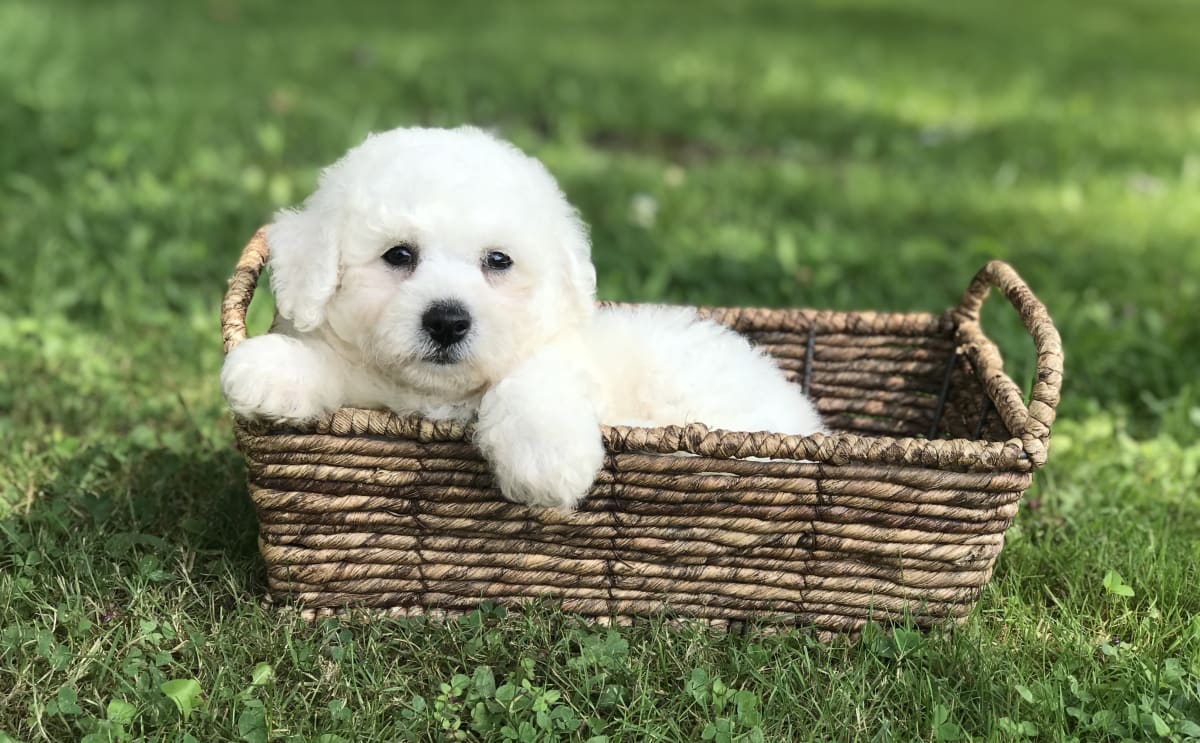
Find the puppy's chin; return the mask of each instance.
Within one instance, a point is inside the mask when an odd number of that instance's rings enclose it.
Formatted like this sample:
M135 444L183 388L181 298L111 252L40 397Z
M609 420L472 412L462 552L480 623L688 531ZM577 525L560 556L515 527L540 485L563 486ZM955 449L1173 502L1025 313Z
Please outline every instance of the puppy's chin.
M464 357L450 349L427 352L415 358L411 356L403 359L384 360L380 366L384 375L396 382L412 388L426 394L453 401L481 393L486 384L486 378L470 361L469 357Z
M462 355L455 348L447 349L438 348L425 354L420 361L433 365L446 367L456 365L462 361Z

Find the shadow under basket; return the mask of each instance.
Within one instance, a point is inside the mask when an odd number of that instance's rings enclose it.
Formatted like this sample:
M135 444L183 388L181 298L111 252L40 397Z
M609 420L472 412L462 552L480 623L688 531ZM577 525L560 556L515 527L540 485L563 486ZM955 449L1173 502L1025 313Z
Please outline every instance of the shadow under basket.
M601 433L608 453L589 495L574 514L516 505L501 499L467 426L347 408L308 426L282 428L244 420L235 421L236 438L247 462L249 491L256 509L271 601L296 602L309 619L359 607L384 610L394 615L456 614L486 601L509 604L540 597L587 617L618 622L665 613L723 625L772 621L850 633L869 621L910 620L924 626L965 619L989 578L1022 495L1045 460L1062 378L1061 339L1042 304L1009 265L993 260L976 275L958 306L938 315L772 309L703 309L699 312L749 337L810 393L834 434L803 436L711 430L700 424L660 428L605 427ZM980 306L993 286L1014 306L1036 347L1036 378L1027 404L979 322ZM245 246L221 308L226 352L246 338L245 315L269 250L261 230Z

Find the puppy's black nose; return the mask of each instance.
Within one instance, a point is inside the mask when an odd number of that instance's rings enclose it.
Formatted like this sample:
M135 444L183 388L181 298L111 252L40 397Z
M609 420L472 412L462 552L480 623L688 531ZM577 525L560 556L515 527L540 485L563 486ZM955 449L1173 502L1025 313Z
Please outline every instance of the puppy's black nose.
M465 307L457 301L439 301L429 306L422 317L422 327L433 341L443 348L447 348L461 341L469 332L471 325L470 315Z

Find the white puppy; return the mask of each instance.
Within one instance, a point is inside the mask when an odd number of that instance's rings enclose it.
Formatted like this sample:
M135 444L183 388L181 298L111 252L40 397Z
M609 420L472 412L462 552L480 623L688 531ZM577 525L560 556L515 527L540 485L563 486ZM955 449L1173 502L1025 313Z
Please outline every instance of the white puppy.
M656 426L700 421L714 428L806 434L824 430L811 403L772 362L737 334L681 308L594 309L595 278L586 227L541 163L477 128L399 129L370 137L322 173L317 191L299 209L281 211L267 231L272 285L279 318L271 333L244 341L227 356L221 385L232 410L239 415L296 423L316 419L342 406L390 409L398 413L467 421L477 416L475 441L492 466L503 495L517 502L570 509L585 495L604 459L600 423Z

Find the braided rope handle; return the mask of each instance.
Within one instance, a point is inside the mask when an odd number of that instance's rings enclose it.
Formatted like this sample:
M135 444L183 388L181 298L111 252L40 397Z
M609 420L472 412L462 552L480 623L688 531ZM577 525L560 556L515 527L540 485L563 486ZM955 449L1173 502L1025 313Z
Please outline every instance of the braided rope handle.
M232 276L229 280L222 304L221 314L223 347L226 354L247 338L246 314L254 294L259 277L267 261L268 249L265 234L267 228L263 227L258 230L244 248Z
M1010 431L1021 439L1025 453L1035 469L1046 462L1049 436L1060 398L1063 370L1063 352L1061 338L1045 307L1015 270L1005 262L994 260L985 265L976 275L967 289L959 306L952 311L957 324L959 349L967 354L979 372L989 396ZM984 332L980 324L980 310L992 287L999 289L1018 313L1024 327L1033 340L1036 352L1036 373L1028 407L1019 388L1004 371L1002 358L996 345Z

